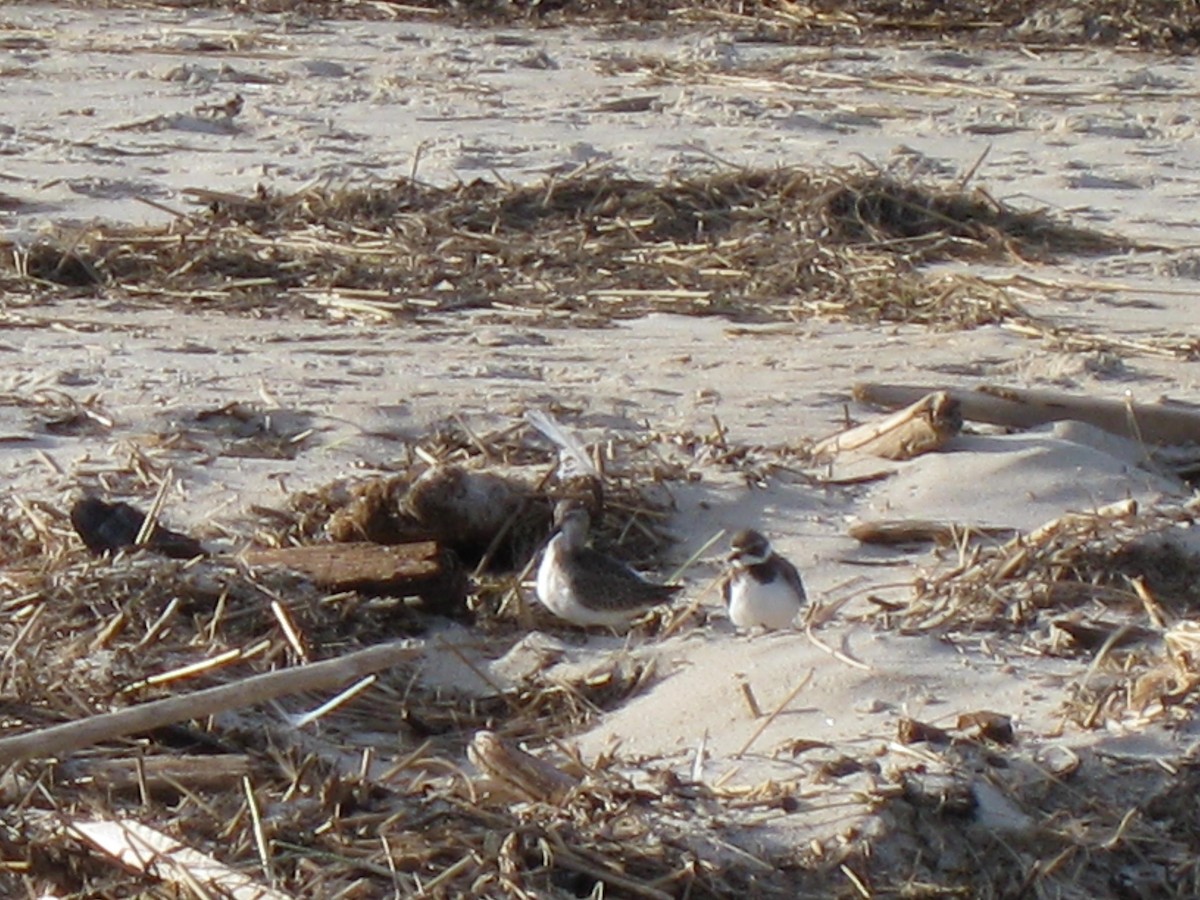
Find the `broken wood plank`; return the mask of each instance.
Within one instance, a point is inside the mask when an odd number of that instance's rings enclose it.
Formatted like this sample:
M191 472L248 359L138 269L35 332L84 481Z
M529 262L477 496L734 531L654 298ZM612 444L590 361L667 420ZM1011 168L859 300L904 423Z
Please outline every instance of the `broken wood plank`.
M1028 428L1063 420L1081 421L1113 434L1155 446L1200 443L1200 409L1184 406L1136 403L1131 400L1074 395L1056 391L1019 389L992 385L983 385L973 389L944 389L959 405L963 419L1013 428ZM870 383L860 383L853 387L855 400L888 408L904 406L940 389L936 386Z
M251 566L279 566L298 573L322 587L335 591L353 590L392 596L415 596L441 611L464 608L467 590L466 576L455 554L432 540L393 545L384 545L367 542L330 543L272 549L254 549L245 551L241 557Z
M819 462L831 460L844 453L853 452L894 460L905 460L939 448L961 431L962 421L957 402L945 392L932 392L917 398L905 408L883 419L866 423L820 441L813 448L813 458Z

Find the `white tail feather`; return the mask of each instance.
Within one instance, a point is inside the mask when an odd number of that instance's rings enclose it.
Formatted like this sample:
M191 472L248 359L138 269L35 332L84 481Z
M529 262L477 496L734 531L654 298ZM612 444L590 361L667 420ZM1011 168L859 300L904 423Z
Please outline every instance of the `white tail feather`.
M571 478L582 475L600 478L599 473L581 443L552 415L540 409L528 409L525 414L526 421L559 448L560 478Z

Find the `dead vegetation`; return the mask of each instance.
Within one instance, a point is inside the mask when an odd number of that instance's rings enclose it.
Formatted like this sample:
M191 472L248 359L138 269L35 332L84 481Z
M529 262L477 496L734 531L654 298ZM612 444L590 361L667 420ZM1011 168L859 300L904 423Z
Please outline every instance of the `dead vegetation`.
M819 316L964 327L1010 320L1037 329L1004 286L964 273L930 276L920 267L931 261L1025 259L1128 250L1128 242L1061 222L1044 212L1015 210L976 190L902 182L881 173L738 170L662 183L638 181L584 168L541 184L521 187L479 181L441 189L411 181L381 187L315 188L287 196L264 191L250 198L194 191L208 209L159 228L97 226L12 253L12 266L0 279L10 290L43 295L79 290L196 310L352 315L400 322L440 312L479 307L498 316L595 323L655 311L771 320Z
M1146 589L1175 616L1187 615L1200 603L1194 587L1198 565L1169 540L1173 528L1187 529L1193 522L1194 511L1189 507L1140 513L1131 500L1091 513L1068 514L1026 535L998 545L963 548L960 558L918 586L917 595L905 614L910 625L922 628L1011 628L1027 631L1038 628L1045 610L1061 613L1100 600L1114 603L1123 599L1139 610L1144 604L1131 585L1133 579L1141 579Z
M889 839L872 841L871 865L853 865L871 896L1004 898L1015 896L1177 898L1193 897L1200 882L1194 814L1184 798L1197 779L1194 762L1170 768L1142 757L1092 751L1078 754L1041 747L1005 748L994 743L959 739L951 745L914 747L917 762L878 798L878 809Z
M1200 602L1200 558L1183 537L1195 524L1195 503L1140 512L1131 500L1087 514L1068 514L1033 531L1001 543L960 543L957 558L915 585L913 600L898 615L904 627L964 637L982 632L997 633L1025 653L1091 659L1088 669L1074 685L1063 715L1088 729L1111 720L1143 724L1188 713L1196 703L1195 689L1200 685L1200 654L1194 625Z
M465 24L530 24L541 27L584 22L620 26L719 25L740 30L751 38L811 44L878 41L903 39L971 41L1005 45L1065 46L1099 44L1183 53L1193 53L1200 44L1195 0L1088 0L1082 4L1067 0L1006 2L1002 0L867 0L850 4L842 0L819 0L805 4L780 0L460 0L452 3L445 0L360 0L356 3L326 0L168 0L87 0L87 5L128 7L185 5L320 18L348 18L437 20Z
M1086 285L1059 285L1030 275L982 277L963 269L930 273L928 263L960 261L1047 261L1073 254L1117 253L1137 248L1121 237L1079 228L1044 211L1017 210L978 190L914 182L880 172L727 169L708 175L653 184L586 167L532 186L476 182L443 188L406 180L390 185L344 188L316 187L289 196L261 190L251 198L193 190L207 210L151 228L102 225L71 231L0 257L0 283L29 310L62 294L90 294L190 311L354 317L401 325L465 309L486 310L490 318L547 324L595 325L652 312L722 316L745 321L794 321L812 317L964 328L994 323L1057 348L1196 358L1200 347L1179 335L1150 336L1134 341L1052 323L1030 314L1021 302L1028 297L1062 298ZM13 313L12 321L33 323L30 313ZM289 437L274 452L296 452Z
M1011 727L993 735L958 735L934 726L904 720L900 736L911 758L880 785L874 803L883 825L848 863L872 896L1051 896L1186 897L1194 895L1200 876L1194 815L1182 798L1195 780L1195 761L1190 757L1172 762L1121 752L1119 740L1077 753ZM1200 637L1195 626L1200 559L1181 537L1195 525L1196 504L1142 511L1130 501L1087 514L1070 514L1010 540L975 540L964 530L942 564L916 583L909 604L880 614L890 627L935 632L952 641L984 645L993 657L1015 661L1038 656L1078 661L1066 681L1061 718L1075 728L1136 734L1160 724L1170 729L1193 718L1200 685Z

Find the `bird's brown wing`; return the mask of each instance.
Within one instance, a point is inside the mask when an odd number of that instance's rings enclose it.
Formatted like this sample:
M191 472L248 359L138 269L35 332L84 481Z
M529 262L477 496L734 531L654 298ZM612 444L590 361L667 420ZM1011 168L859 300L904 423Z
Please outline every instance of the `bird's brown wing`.
M665 585L648 581L632 569L619 561L591 548L584 548L575 552L574 565L566 567L573 573L573 588L582 595L600 601L610 608L624 608L633 609L665 602L668 597L682 589L682 585Z
M795 566L789 561L780 557L779 560L782 573L785 580L795 591L802 601L806 600L806 592L802 582L801 576Z

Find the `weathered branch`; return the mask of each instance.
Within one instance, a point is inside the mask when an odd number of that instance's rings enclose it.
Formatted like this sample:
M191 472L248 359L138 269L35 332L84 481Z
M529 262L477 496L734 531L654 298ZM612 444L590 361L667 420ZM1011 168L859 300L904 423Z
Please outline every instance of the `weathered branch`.
M0 766L31 759L62 755L101 742L132 734L144 732L182 721L202 718L232 709L254 706L279 696L309 691L329 690L369 674L415 658L422 653L423 644L409 640L401 640L368 648L339 658L253 676L240 681L53 726L28 733L0 739Z
M1200 409L1136 403L1120 399L1090 397L1043 390L1028 390L985 385L973 389L949 389L944 392L957 401L964 419L1007 427L1027 428L1062 420L1075 420L1087 423L1110 433L1140 441L1150 446L1200 443ZM939 388L935 386L867 383L854 385L853 393L856 400L889 408L909 405Z
M866 423L820 441L813 447L813 457L818 461L827 461L850 451L893 460L904 460L938 449L961 430L962 422L957 403L945 392L933 392L919 397L903 409L885 418Z
M848 528L849 535L862 543L892 545L890 544L936 543L944 545L956 545L964 535L985 536L996 538L1010 538L1018 532L1012 528L912 519L899 520L881 520L857 522Z

